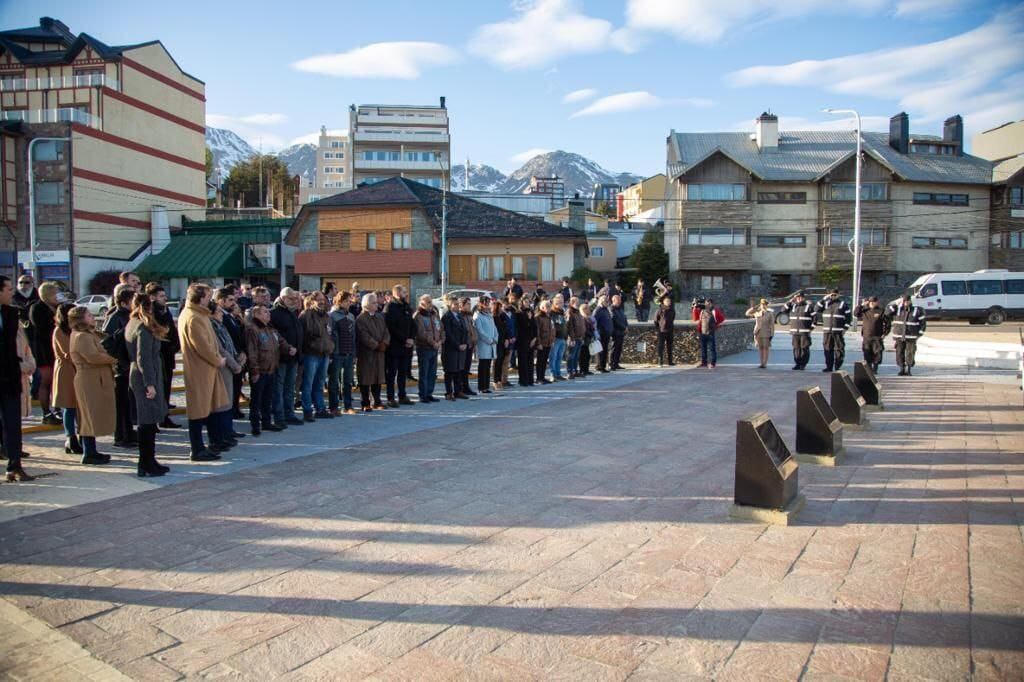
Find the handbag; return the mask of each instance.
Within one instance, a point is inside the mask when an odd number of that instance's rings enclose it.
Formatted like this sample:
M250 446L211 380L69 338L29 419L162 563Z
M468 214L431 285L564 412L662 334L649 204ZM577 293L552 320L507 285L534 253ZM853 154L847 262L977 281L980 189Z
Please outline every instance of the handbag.
M604 349L599 339L596 338L590 342L589 348L590 354L593 356L598 354Z

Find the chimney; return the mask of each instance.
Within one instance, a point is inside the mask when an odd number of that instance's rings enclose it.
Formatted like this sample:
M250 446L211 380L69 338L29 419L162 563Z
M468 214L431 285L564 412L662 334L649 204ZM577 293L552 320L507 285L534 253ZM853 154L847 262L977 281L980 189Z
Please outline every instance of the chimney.
M41 17L39 21L40 27L58 34L68 40L73 41L75 37L67 26L61 21L48 17Z
M947 142L955 142L957 146L954 154L959 156L963 154L963 123L961 115L955 115L945 120L943 130L943 140Z
M446 97L441 95L440 100L440 108L444 109L445 107L446 109Z
M904 111L890 118L889 145L900 153L906 154L909 150L909 117Z
M568 201L569 213L568 227L581 232L585 232L585 225L584 202L578 198Z
M778 117L768 112L763 112L756 121L755 134L755 138L757 145L760 150L766 150L777 149L778 145Z

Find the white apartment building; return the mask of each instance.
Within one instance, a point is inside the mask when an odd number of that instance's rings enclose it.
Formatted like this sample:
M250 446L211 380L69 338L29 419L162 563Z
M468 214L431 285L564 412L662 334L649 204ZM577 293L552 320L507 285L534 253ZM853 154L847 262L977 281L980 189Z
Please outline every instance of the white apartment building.
M309 184L300 187L300 203L304 204L352 189L351 143L348 131L328 131L325 125L321 127L318 144L315 176Z
M353 187L365 183L373 183L393 177L403 177L435 187L450 187L450 138L449 119L444 97L440 97L439 106L407 105L350 105L349 135L351 140L350 176Z

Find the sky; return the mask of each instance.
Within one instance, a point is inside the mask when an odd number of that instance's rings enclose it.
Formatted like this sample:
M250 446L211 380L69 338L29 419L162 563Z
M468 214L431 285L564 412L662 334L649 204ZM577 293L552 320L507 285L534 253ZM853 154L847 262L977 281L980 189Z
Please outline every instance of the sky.
M888 117L906 110L914 134L940 134L945 117L962 114L967 136L1024 116L1024 3L959 0L491 0L280 2L103 2L88 0L0 0L0 28L34 26L40 16L52 16L111 45L160 39L185 71L206 82L207 125L230 129L267 151L315 138L320 126L345 130L351 103L430 104L447 97L455 162L486 163L508 173L536 153L557 149L580 153L614 172L655 173L663 171L668 132L752 130L754 118L767 109L779 116L782 131L828 128L853 129L851 120L822 113L824 107L857 109L867 130L888 130Z

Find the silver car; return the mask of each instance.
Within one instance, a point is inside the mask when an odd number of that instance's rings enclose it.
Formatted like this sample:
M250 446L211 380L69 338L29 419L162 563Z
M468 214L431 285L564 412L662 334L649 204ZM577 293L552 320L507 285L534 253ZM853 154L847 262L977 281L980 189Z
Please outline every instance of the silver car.
M105 315L111 304L111 297L104 295L89 295L79 298L75 303L76 305L85 306L95 317L100 318Z

